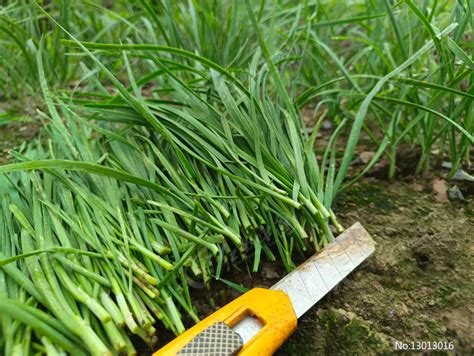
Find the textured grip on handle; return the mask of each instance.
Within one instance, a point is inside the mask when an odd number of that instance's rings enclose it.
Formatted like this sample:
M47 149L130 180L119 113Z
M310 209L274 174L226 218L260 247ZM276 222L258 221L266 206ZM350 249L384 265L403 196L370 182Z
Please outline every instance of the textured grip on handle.
M288 296L283 292L259 288L254 288L248 292L223 307L191 328L155 353L154 356L171 355L176 355L199 334L213 325L218 322L222 322L232 328L247 316L252 316L260 320L264 327L251 339L245 344L238 354L242 356L255 355L270 355L274 353L295 330L297 323L297 319L290 300Z
M232 329L227 326L227 324L220 322L216 322L193 338L186 346L177 353L177 356L199 355L202 356L234 356L243 346L243 340L241 336Z

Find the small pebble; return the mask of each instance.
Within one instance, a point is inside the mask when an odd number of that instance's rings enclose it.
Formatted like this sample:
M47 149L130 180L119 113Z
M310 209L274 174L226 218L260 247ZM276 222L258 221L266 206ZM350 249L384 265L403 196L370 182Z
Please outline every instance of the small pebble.
M462 192L461 191L458 186L455 185L448 189L448 197L450 201L465 201L465 199Z

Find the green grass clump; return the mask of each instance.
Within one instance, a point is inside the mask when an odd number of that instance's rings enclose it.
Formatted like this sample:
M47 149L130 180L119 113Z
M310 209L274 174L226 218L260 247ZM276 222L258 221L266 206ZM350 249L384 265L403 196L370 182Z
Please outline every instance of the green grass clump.
M346 116L355 118L345 151L346 159L354 154L361 131L378 147L376 154L364 171L368 170L385 155L390 163L388 178L396 176L397 153L399 146L420 147L422 152L415 172L427 171L433 162L439 166L444 159L452 163L451 175L455 173L463 164L469 165L474 131L472 101L473 60L472 54L473 40L472 1L434 1L414 2L409 0L392 5L387 1L371 3L364 8L355 7L355 14L345 20L325 21L329 10L337 11L336 3L326 6L320 5L320 11L314 13L306 12L308 26L301 26L297 50L302 59L299 65L304 75L304 90L295 101L300 108L319 100L315 116L324 111L337 124ZM340 185L346 172L342 163L342 174L337 178ZM340 26L341 21L347 21L348 26ZM326 22L322 27L321 20Z

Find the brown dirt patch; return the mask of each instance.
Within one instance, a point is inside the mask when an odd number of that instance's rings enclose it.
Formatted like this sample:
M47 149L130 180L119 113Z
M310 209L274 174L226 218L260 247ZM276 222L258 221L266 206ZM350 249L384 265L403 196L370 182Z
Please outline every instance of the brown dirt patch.
M0 164L5 164L10 160L9 155L9 151L16 148L26 141L30 141L37 136L41 125L30 121L22 121L20 122L14 122L2 125L0 125Z

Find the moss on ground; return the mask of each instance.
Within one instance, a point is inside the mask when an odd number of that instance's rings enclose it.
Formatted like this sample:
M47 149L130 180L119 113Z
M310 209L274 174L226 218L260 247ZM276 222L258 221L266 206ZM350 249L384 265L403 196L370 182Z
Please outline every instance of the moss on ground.
M377 350L381 353L391 351L390 340L385 336L374 331L372 326L367 322L359 318L354 314L346 312L345 310L332 308L319 310L316 315L316 319L310 322L303 320L300 324L297 333L294 337L278 354L283 355L293 354L298 355L346 354L351 355L365 355L368 350ZM311 325L317 324L314 330Z

